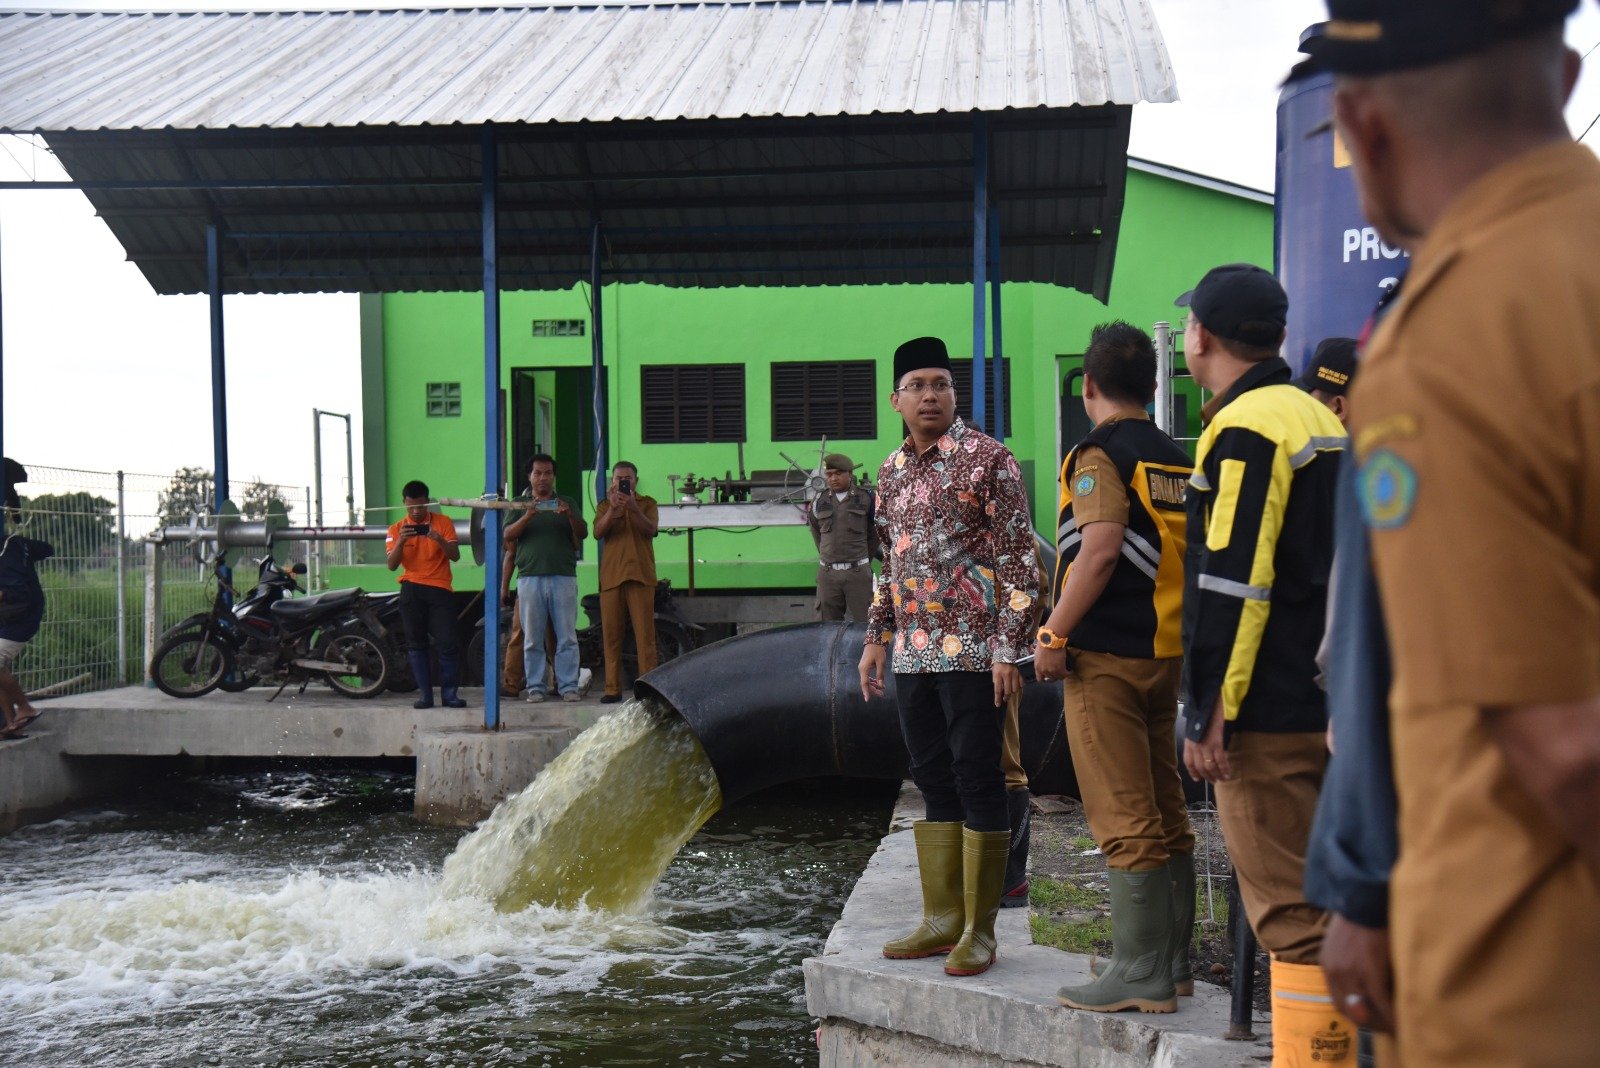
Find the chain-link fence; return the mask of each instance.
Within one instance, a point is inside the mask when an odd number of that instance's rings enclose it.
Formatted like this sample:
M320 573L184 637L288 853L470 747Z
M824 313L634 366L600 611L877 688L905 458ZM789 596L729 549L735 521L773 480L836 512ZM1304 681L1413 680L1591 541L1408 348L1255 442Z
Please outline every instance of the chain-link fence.
M43 624L17 662L17 676L28 691L79 692L131 684L142 681L146 659L144 616L147 582L145 537L160 527L188 524L194 512L211 512L209 474L189 467L169 476L25 465L29 477L19 488L23 505L21 523L8 522L6 532L49 542L55 554L36 569L47 600ZM161 554L160 630L210 605L209 573L186 546L169 544ZM230 481L230 495L250 515L279 512L294 519L306 491L270 483Z

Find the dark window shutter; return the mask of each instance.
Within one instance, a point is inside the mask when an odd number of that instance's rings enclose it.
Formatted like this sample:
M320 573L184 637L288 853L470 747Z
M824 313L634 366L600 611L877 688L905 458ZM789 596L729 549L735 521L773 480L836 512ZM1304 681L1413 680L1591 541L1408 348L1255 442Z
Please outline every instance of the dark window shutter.
M878 401L876 394L876 363L871 360L833 362L790 362L773 364L771 373L773 440L875 439Z
M656 365L641 367L642 441L650 443L739 442L745 438L745 367L741 364L716 364L712 365Z

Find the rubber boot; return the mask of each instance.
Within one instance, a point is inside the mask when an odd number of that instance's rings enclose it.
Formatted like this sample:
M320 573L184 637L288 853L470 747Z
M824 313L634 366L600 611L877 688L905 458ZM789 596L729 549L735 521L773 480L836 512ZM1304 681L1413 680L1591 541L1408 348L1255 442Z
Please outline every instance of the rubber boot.
M996 960L996 939L994 930L1011 842L1010 831L979 832L963 827L963 895L966 923L960 940L946 958L944 969L948 975L969 976L985 972Z
M1008 821L1010 828L1010 848L1003 886L1001 906L1007 908L1027 906L1029 902L1027 868L1031 834L1031 796L1026 788L1007 790Z
M419 696L412 706L417 709L425 709L434 707L431 666L427 652L408 651L408 658L414 679L418 687Z
M1357 1064L1357 1031L1352 1022L1334 1007L1324 972L1319 965L1288 964L1274 959L1271 963L1271 983L1273 1068L1321 1068L1325 1065Z
M923 901L923 920L912 933L886 943L882 951L884 956L893 959L915 959L948 952L960 938L964 925L962 889L962 824L958 822L940 822L918 821L913 825Z
M1098 977L1086 985L1062 987L1057 993L1058 1001L1067 1007L1100 1012L1110 1012L1134 1009L1151 1013L1175 1013L1177 1005L1171 974L1172 904L1171 876L1166 866L1143 872L1109 871L1114 955Z
M455 656L441 653L438 658L440 670L440 702L444 707L455 708L465 708L468 704L458 696L459 677L458 662Z
M1194 995L1194 984L1191 956L1194 932L1196 900L1195 895L1196 880L1193 853L1170 854L1167 865L1172 885L1172 967L1171 972L1176 994L1181 997Z

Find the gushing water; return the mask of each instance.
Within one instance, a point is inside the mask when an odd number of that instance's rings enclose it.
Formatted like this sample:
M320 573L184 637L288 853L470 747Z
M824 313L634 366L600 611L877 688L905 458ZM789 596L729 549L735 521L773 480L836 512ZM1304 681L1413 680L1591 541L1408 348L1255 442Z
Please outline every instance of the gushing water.
M579 906L625 912L638 910L677 851L722 804L717 779L694 733L675 714L637 699L586 731L522 792L505 800L477 830L465 838L445 863L441 890L446 896L487 898L502 912L516 912L533 903L559 907Z

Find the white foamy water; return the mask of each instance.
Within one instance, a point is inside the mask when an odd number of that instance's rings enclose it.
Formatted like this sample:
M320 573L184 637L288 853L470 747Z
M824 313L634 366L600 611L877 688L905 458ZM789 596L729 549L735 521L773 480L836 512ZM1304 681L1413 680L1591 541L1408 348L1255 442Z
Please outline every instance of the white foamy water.
M882 823L855 808L721 817L719 833L698 836L633 911L540 905L505 912L473 863L474 878L445 878L446 858L461 840L458 832L415 824L406 776L350 772L262 773L198 780L144 805L77 815L0 837L0 1063L43 1068L84 1065L408 1065L774 1064L813 1061L798 962L820 946Z

